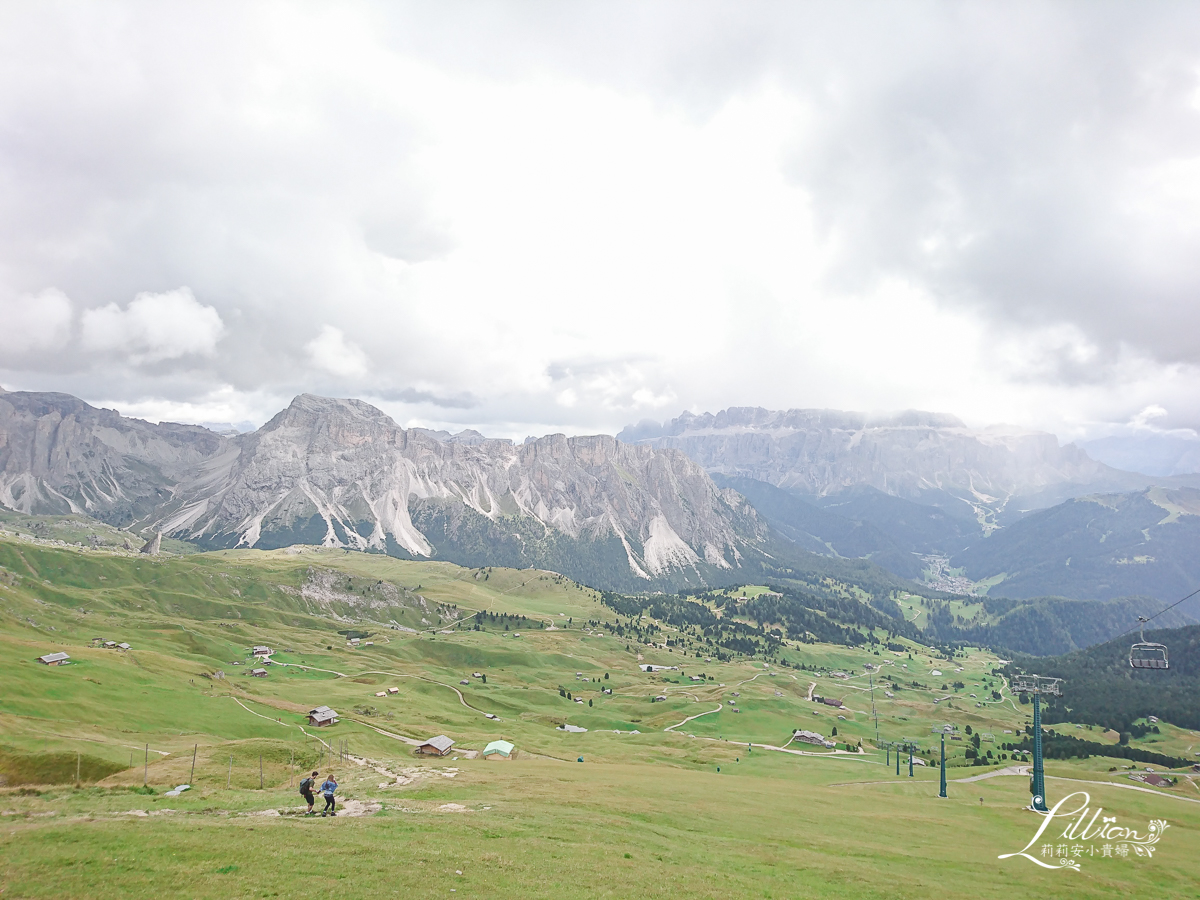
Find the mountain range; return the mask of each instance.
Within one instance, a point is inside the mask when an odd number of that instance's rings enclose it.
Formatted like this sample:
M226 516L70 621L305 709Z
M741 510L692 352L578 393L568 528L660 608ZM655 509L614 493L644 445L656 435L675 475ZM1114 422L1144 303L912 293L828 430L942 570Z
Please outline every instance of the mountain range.
M736 406L715 414L685 414L662 424L647 420L623 430L617 439L637 444L680 450L713 474L752 478L803 496L821 498L855 486L868 485L885 494L940 508L951 516L975 520L986 530L1081 494L1139 490L1157 482L1148 476L1116 469L1095 460L1074 444L1060 445L1055 435L1006 426L970 429L956 416L911 410L896 414L876 416L855 412L814 409L771 410Z
M972 581L987 581L1006 596L1026 598L1050 595L1098 599L1135 594L1164 598L1200 580L1191 558L1200 510L1186 478L1157 478L1113 469L1046 434L1007 429L971 430L953 416L912 411L882 418L840 411L736 409L632 426L616 437L551 435L516 443L469 431L455 434L401 426L365 401L302 395L259 429L250 432L134 420L62 393L4 392L0 394L0 506L30 514L83 514L148 535L157 532L209 549L313 543L409 558L438 558L472 566L540 566L610 590L669 590L807 573L815 581L833 575L884 590L904 588L952 565ZM930 578L930 588L957 589L956 583Z
M1079 447L1059 444L1053 435L1005 427L972 430L954 416L914 411L885 416L827 410L734 408L714 414L684 414L665 423L645 421L622 431L618 438L646 446L679 449L703 465L717 483L743 493L775 530L814 552L864 557L905 578L928 580L940 588L961 591L980 581L992 595L1026 599L1050 596L1106 600L1130 595L1170 602L1200 585L1200 568L1194 548L1200 545L1200 476L1184 474L1149 475L1117 469L1095 460ZM1189 615L1200 616L1200 601L1185 607Z
M220 435L196 426L155 425L94 407L66 394L0 393L0 504L25 513L83 513L111 523L164 533L208 548L271 547L310 543L483 565L538 565L608 584L645 585L685 572L698 581L733 573L769 543L769 527L738 493L718 488L702 469L681 453L627 445L608 436L572 437L553 435L518 445L506 440L446 438L422 429L402 429L381 411L363 402L301 395L263 427L247 434Z

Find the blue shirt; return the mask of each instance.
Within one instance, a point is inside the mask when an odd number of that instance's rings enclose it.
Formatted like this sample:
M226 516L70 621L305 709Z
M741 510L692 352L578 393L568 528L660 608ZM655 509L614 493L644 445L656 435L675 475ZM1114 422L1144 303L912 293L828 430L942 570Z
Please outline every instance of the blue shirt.
M321 789L322 793L329 795L333 795L338 785L335 781L327 780L322 784Z

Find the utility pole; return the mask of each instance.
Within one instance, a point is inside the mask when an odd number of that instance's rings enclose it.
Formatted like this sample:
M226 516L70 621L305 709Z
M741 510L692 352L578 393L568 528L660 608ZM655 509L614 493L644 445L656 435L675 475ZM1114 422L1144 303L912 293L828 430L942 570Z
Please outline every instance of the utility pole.
M1045 795L1042 730L1041 725L1040 696L1044 694L1050 696L1061 696L1061 679L1045 677L1037 675L1019 675L1012 678L1012 689L1018 693L1032 695L1033 708L1033 738L1034 752L1033 775L1031 787L1033 809L1040 812L1048 812Z
M145 747L144 775L144 786L148 785L148 744L146 744Z
M189 783L194 785L194 773L196 761L197 752L198 748L198 744L194 744L193 762L191 768L191 773L189 779Z
M945 752L945 733L941 733L941 750L940 773L940 790L939 797L943 798L947 797L946 763Z
M869 681L871 696L872 710L872 714L875 723L876 737L876 742L878 745L879 739L879 728L877 712L875 702L873 679L873 675L869 675Z
M900 775L901 752L906 750L909 754L909 777L914 777L914 771L913 754L915 750L919 749L918 741L906 738L891 745L895 748L896 764L896 774Z

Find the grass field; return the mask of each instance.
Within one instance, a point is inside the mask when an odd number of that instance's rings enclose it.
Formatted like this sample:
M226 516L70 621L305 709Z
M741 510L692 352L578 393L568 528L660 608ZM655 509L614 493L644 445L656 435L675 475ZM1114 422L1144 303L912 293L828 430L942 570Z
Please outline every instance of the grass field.
M967 783L956 780L1003 771L1000 746L1027 722L1029 707L1013 702L987 651L970 649L951 660L924 652L873 652L820 644L784 647L778 660L739 658L726 663L613 635L614 616L593 591L539 570L476 570L337 551L235 551L153 559L114 549L87 550L0 536L0 682L8 688L0 714L0 892L3 897L155 896L224 897L392 896L420 891L459 896L925 897L953 890L979 896L1118 897L1138 891L1171 897L1194 896L1200 791L1188 776L1167 790L1139 786L1107 758L1047 763L1049 802L1086 789L1095 808L1144 834L1151 818L1170 823L1152 857L1083 857L1080 871L1050 871L1022 858L996 859L1027 844L1042 821L1028 810L1028 777L1010 773ZM993 736L994 766L965 766L964 741L950 742L949 798L939 800L936 766L897 775L875 742L912 738L931 750L943 723ZM298 817L297 774L313 765L338 773L349 814L333 820ZM456 740L455 753L433 761L413 757L411 741L442 733ZM1200 737L1165 724L1145 745L1181 753ZM789 741L795 728L813 729L856 751L835 753ZM517 759L500 762L470 757L499 736L517 744ZM342 715L333 728L311 728L303 713L325 703ZM276 650L265 678L249 676L257 643ZM47 668L33 658L58 649L71 653L70 665ZM129 642L128 653L91 646L93 638ZM809 693L843 699L843 710L810 702ZM184 782L195 787L174 799L162 792ZM678 668L646 673L644 663ZM475 611L491 614L475 631ZM567 721L587 733L559 731Z

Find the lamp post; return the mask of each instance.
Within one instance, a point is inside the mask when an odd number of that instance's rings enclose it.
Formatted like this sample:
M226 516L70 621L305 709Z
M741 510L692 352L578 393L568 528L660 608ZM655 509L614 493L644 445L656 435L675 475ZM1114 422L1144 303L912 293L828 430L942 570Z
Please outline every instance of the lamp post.
M1033 809L1040 812L1048 812L1045 795L1040 699L1042 695L1061 696L1061 679L1045 677L1037 675L1019 675L1012 678L1012 689L1018 693L1031 695L1033 704L1033 775L1031 787Z

